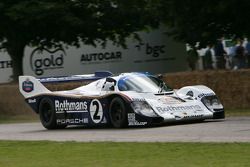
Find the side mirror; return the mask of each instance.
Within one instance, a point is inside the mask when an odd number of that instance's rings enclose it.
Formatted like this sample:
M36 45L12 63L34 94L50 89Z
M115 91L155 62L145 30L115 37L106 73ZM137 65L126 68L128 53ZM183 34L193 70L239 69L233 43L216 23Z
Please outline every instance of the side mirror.
M163 75L162 74L158 74L157 77L158 79L162 80L163 79Z
M106 82L111 82L112 83L113 81L114 85L116 84L116 80L112 78L108 77L107 79L106 77Z

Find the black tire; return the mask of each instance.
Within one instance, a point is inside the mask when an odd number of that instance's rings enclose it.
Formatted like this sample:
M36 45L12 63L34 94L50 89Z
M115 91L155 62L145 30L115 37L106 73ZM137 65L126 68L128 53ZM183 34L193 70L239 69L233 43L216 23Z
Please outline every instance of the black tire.
M66 127L68 125L57 125L56 120L56 115L54 107L52 100L49 99L49 98L45 98L41 100L39 107L39 112L40 120L43 126L47 129L61 129Z
M124 128L128 126L127 109L126 105L123 99L119 97L116 97L111 101L110 106L109 113L111 124L116 128Z

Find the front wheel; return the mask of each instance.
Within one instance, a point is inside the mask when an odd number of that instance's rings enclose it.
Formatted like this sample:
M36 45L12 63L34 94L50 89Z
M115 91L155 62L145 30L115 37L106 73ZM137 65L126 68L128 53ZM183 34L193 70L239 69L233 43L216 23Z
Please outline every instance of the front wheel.
M49 98L45 98L41 100L39 107L39 112L40 120L43 126L47 129L61 129L66 127L68 125L57 125L56 120L56 115L54 107L52 100L49 99Z
M115 128L123 128L128 126L127 112L127 108L123 99L119 97L116 97L111 101L110 106L109 114L111 123Z

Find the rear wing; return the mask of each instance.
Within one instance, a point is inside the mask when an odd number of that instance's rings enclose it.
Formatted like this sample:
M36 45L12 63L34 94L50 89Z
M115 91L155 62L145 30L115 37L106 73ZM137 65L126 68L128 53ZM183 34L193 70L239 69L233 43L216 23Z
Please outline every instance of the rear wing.
M50 93L51 91L49 90L40 82L35 77L31 76L19 76L19 90L24 97L27 98L38 95L42 93Z
M19 90L24 97L27 98L31 97L44 93L51 93L51 91L46 88L43 84L44 83L61 83L65 82L84 81L92 81L107 77L114 75L110 72L105 72L107 71L103 72L96 72L93 74L81 75L77 75L62 77L54 77L42 78L38 79L32 76L19 76Z
M96 72L93 74L77 75L68 76L54 77L49 77L37 79L42 83L59 83L64 82L81 81L92 81L100 79L114 75L111 72L107 71L99 71L101 72Z

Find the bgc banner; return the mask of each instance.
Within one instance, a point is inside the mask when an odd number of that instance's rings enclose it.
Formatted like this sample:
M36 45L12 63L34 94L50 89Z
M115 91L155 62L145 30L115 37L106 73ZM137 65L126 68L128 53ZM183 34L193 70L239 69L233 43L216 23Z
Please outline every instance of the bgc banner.
M164 29L158 29L148 33L144 32L139 33L142 40L140 42L129 38L127 40L127 48L124 48L113 45L112 41L108 41L106 47L104 48L97 43L97 47L81 44L79 48L65 45L59 48L49 48L27 47L25 49L23 63L24 74L37 77L62 76L93 73L100 70L109 71L115 73L137 71L147 71L153 73L161 73L186 70L185 55L185 44L182 44L174 42L164 34ZM2 80L7 81L6 78ZM10 59L6 59L7 62ZM0 60L1 62L1 55Z

